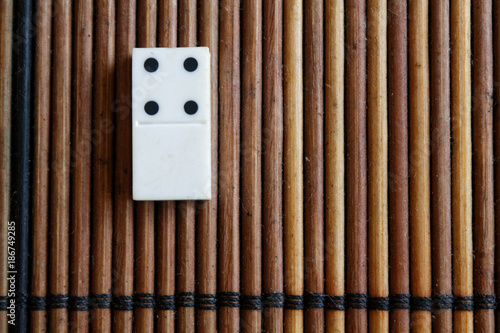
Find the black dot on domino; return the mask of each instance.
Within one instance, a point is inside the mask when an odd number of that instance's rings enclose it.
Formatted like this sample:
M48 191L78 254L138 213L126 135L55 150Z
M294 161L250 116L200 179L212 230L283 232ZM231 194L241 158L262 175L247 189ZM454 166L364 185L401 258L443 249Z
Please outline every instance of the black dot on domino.
M144 68L149 72L154 72L158 69L159 65L158 61L154 58L149 58L145 61L144 66Z
M159 112L159 107L157 103L153 101L150 101L146 103L144 108L146 113L149 115L154 115Z
M184 67L188 72L192 72L196 70L198 66L198 62L197 61L195 58L189 57L191 58L187 58L184 62Z
M185 103L184 108L185 112L190 115L191 115L195 114L198 110L198 106L196 102L192 101L189 101Z

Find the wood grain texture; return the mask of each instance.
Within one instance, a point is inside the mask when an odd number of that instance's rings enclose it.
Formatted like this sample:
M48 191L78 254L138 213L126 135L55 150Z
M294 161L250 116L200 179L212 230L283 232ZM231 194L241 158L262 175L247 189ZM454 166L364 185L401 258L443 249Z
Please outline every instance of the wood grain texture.
M430 64L431 72L430 76L431 92L431 154L432 224L432 250L434 254L432 259L433 273L433 293L437 295L452 295L452 258L451 189L451 162L450 81L450 36L449 1L431 1L431 28L431 50ZM433 324L433 329L438 332L446 333L452 333L452 309L436 309Z
M326 0L325 5L325 148L325 268L325 294L332 296L343 296L345 292L345 211L344 202L345 184L344 179L345 175L344 158L344 0ZM326 310L326 332L345 332L345 311Z
M219 124L220 128L219 135L219 186L218 219L219 239L218 255L219 261L218 292L239 292L240 277L239 238L239 198L240 134L240 62L239 58L240 48L240 18L239 13L240 1L220 0L219 67ZM218 328L220 332L233 332L239 329L239 309L234 307L220 307L218 314L219 323Z
M242 29L242 57L241 61L242 71L241 102L241 205L240 212L241 234L241 291L242 295L260 296L262 289L261 281L262 247L261 243L262 209L262 187L261 151L262 129L262 1L256 1L242 0L242 17L241 21ZM260 310L241 309L241 332L262 332L262 318Z
M473 210L474 234L474 295L495 295L494 279L495 273L495 259L494 254L495 242L494 189L494 155L493 126L493 26L493 8L491 0L483 0L473 2L473 64L473 105L472 118L474 185ZM474 329L478 332L495 332L495 315L494 310L484 309L476 309L475 314L475 322Z
M76 3L74 8L73 31L72 104L71 177L71 215L70 272L70 294L76 296L88 296L90 288L90 264L89 260L90 248L91 191L92 125L92 85L93 23L93 2L88 0ZM75 332L84 332L89 330L89 311L71 311L69 320L71 324L70 331Z
M345 42L346 50L345 86L346 172L346 258L347 262L346 269L346 294L367 294L367 153L366 122L366 33L365 0L358 0L346 3L346 21ZM346 327L348 331L367 332L367 315L366 310L348 308L346 314Z
M3 222L0 227L0 267L7 268L8 246L8 225L7 221L10 221L10 183L11 143L11 100L12 78L12 47L13 1L9 0L4 0L0 2L0 111L1 115L0 120L0 128L2 128L2 132L0 136L0 206L1 218ZM8 289L7 270L3 268L0 272L0 296L4 297L8 295ZM0 331L7 331L8 327L7 318L5 314L0 317ZM46 279L44 278L41 282L41 292L45 293L46 288L44 284ZM41 224L47 225L47 214L40 219L45 218ZM47 175L44 180L47 181Z
M452 212L453 234L453 295L460 297L473 295L472 203L472 147L471 124L471 6L470 0L460 1L453 0L451 4L451 94L452 136L453 140L452 149ZM454 311L454 332L471 332L473 328L473 311Z
M50 294L57 295L66 295L69 291L69 237L70 215L70 163L71 121L71 59L72 11L71 0L58 0L53 3L53 44L54 50L53 57L52 76L58 80L52 80L51 121L51 159L50 170L51 176L50 193L50 259L49 286ZM66 332L68 328L68 309L49 309L49 332Z
M324 31L323 23L324 19L324 7L322 1L304 0L304 35L309 37L304 39L304 154L304 200L305 258L305 293L324 294L324 142L323 138L324 108ZM324 332L324 308L310 308L305 311L305 331L310 332Z
M177 261L176 272L177 278L176 287L178 293L186 292L195 293L195 201L179 201L177 204ZM196 46L197 27L196 22L196 0L178 0L178 45L181 47L189 47ZM195 312L193 307L179 307L177 310L177 330L180 332L194 332L195 328Z
M91 288L92 294L110 294L112 286L112 269L113 205L113 181L114 168L113 151L114 122L115 70L115 1L102 1L96 4L95 13L96 17L95 24L95 47L93 113L92 143L93 155L92 244ZM111 332L111 309L92 309L91 314L91 329L103 332Z
M175 239L176 237L175 202L169 201L164 201L156 203L157 219L157 230L156 289L158 297L175 295L175 260L176 256ZM158 47L177 47L177 19L178 13L177 0L158 0ZM157 307L157 317L156 328L158 332L167 333L171 333L175 332L175 319L173 310L165 310Z
M497 158L500 156L500 145L497 143L500 142L500 114L499 110L500 90L497 84L500 80L500 66L496 65L495 63L499 63L500 59L500 2L494 0L493 5L493 36L494 56L494 94L495 92L494 115L494 150L495 162L494 167L495 185L494 189L495 193L495 204L500 198L500 159ZM495 238L496 243L495 250L496 257L495 262L496 266L495 270L496 276L500 276L500 245L500 233L497 228ZM496 204L495 207L495 219L498 219L500 215L500 205ZM495 286L497 291L500 291L500 280L497 279ZM500 316L496 315L496 326L500 328Z
M304 295L304 257L303 210L304 203L303 178L303 50L302 45L303 39L302 19L303 15L303 0L284 0L284 36L283 41L284 53L283 57L284 63L284 193L283 197L284 203L284 288L286 295ZM284 320L284 332L298 332L303 330L303 310L285 309Z
M263 52L263 95L262 166L263 170L262 179L262 193L263 255L262 290L264 294L275 293L283 293L283 217L282 213L283 205L283 175L282 171L283 159L283 42L283 27L281 23L283 19L283 0L263 0L263 38L262 42ZM266 332L283 332L283 308L277 308L265 307L263 312L264 328Z
M387 0L367 0L367 117L368 151L368 251L369 260L368 275L368 289L370 297L389 297L389 287L388 200L388 142L387 101ZM370 332L389 332L389 311L369 310L369 322Z
M399 0L389 0L387 10L388 14L388 66L388 123L389 175L388 180L389 212L390 278L390 295L405 295L410 294L409 257L409 210L408 149L408 81L407 48L408 44L407 21L407 2ZM410 311L403 309L392 309L390 313L390 332L406 333L410 332Z
M197 256L196 260L197 290L198 294L212 295L216 294L217 288L217 229L218 185L218 91L218 46L219 6L218 1L201 1L199 9L198 35L200 45L209 47L211 63L211 159L212 182L211 187L212 192L210 201L203 201L198 204L197 237ZM217 328L217 313L213 310L198 310L196 314L197 332L214 332Z
M431 297L432 291L430 222L430 130L429 85L428 34L428 2L411 0L409 4L409 78L410 136L409 140L410 154L410 225L411 251L410 255L411 271L411 295L417 297ZM419 332L427 332L431 330L431 313L427 311L418 311L411 311L412 330Z
M134 208L131 189L132 179L132 158L130 149L123 149L123 147L131 147L132 143L131 136L131 60L132 50L135 45L136 37L136 0L116 0L116 31L121 31L116 36L116 60L115 64L116 72L115 80L116 84L115 120L116 132L115 138L114 195L113 252L113 297L132 296L134 291ZM113 314L113 330L119 332L132 332L133 324L133 315L132 311L115 310Z

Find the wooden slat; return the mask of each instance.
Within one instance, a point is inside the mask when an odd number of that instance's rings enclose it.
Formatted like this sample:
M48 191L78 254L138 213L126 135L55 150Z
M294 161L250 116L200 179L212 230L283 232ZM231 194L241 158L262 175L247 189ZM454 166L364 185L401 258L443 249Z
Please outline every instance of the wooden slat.
M451 246L452 242L451 221L451 144L450 140L451 134L450 109L450 36L449 1L431 1L431 50L430 66L431 70L431 136L433 151L431 156L432 222L432 249L435 254L432 261L433 271L433 294L438 295L452 295L452 267ZM452 332L452 309L436 309L433 329L439 332Z
M82 1L75 4L73 27L73 55L72 80L73 84L72 109L72 137L71 206L70 282L70 290L71 296L88 296L90 288L90 264L89 260L90 244L91 183L92 131L92 81L93 1ZM71 311L69 320L72 324L71 332L83 332L89 330L89 311Z
M197 256L196 260L197 289L198 295L215 295L217 290L217 235L218 179L218 96L218 45L219 5L218 1L200 1L198 31L200 45L209 47L211 59L211 163L212 181L211 188L212 192L210 201L200 202L198 206L199 211L197 223ZM196 316L197 332L214 332L217 328L217 314L215 310L198 310Z
M408 170L408 98L407 49L407 1L395 0L389 0L387 9L388 15L388 75L387 83L388 87L389 157L389 193L390 257L390 295L410 295L409 268L409 198L408 193L409 189ZM401 333L410 331L410 322L409 309L391 309L390 316L390 331Z
M261 175L262 99L262 0L253 1L243 0L242 5L242 55L241 122L241 210L240 214L241 232L241 295L256 296L261 296L261 267L262 259L261 230L262 220ZM246 332L261 332L262 319L260 310L248 310L243 307L241 311L241 331Z
M283 72L282 68L283 60L283 27L281 23L283 18L283 0L263 0L263 97L262 166L263 170L262 187L263 259L263 281L262 290L265 296L275 293L283 294L283 222L282 218L283 200L283 176L282 172L283 154ZM265 307L263 315L265 331L279 333L283 331L283 308L277 307Z
M325 293L329 296L345 296L345 212L344 201L345 186L344 178L345 174L344 159L344 0L327 0L325 4L325 196L325 260ZM345 332L345 311L331 310L327 307L326 316L326 332Z
M452 148L452 212L453 234L453 293L455 297L469 297L473 295L472 203L472 147L471 124L471 91L472 87L471 74L471 0L458 1L454 0L451 3L451 100L452 132L453 143ZM473 311L454 311L454 332L471 332L473 328Z

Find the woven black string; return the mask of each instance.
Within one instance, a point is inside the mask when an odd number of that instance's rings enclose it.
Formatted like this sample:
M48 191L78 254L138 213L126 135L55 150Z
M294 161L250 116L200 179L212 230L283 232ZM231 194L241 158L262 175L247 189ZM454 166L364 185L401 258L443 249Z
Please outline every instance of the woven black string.
M496 309L496 296L494 295L480 294L476 294L474 297L474 305L475 309L480 309L491 310Z
M198 294L196 297L196 308L200 310L217 310L217 295L215 294Z
M322 308L324 307L325 295L321 293L307 293L304 298L305 304L304 304L306 308Z
M195 293L193 292L178 292L176 296L176 306L179 307L194 307L195 305Z
M412 310L421 311L432 311L432 298L430 297L422 297L412 296L410 300Z
M433 297L433 305L435 309L452 309L453 307L453 299L454 299L453 295L434 294Z
M303 310L304 308L304 300L303 302L304 297L301 295L287 295L289 294L285 295L285 303L284 305L285 309L299 310Z
M264 293L263 296L263 306L267 308L283 308L284 306L284 294L282 293Z
M367 301L368 295L364 294L356 293L348 293L350 294L346 294L346 308L351 309L366 309L367 307Z
M345 311L345 297L343 296L339 296L325 295L325 306L327 310Z
M154 308L155 293L135 293L134 296L134 304L136 308Z
M113 308L114 310L123 311L132 311L134 308L133 300L133 296L113 296Z
M157 310L163 311L166 310L174 310L176 309L175 302L175 295L158 295L156 299L156 306Z
M240 293L236 292L219 292L218 294L217 305L221 307L240 307L239 299L240 297Z
M89 307L93 309L107 309L111 307L111 294L91 294L89 298Z
M8 303L9 302L8 299L9 299L8 296L0 296L0 311L7 311Z
M31 295L28 300L29 302L29 306L30 310L35 311L46 311L47 307L47 302L46 297L42 296L37 296Z
M406 309L404 310L410 309L410 301L411 295L409 294L394 294L390 296L390 307L393 309Z
M72 311L88 311L89 307L89 297L85 296L81 296L71 295L70 294L68 303L69 305L69 309Z
M389 311L390 309L390 298L388 297L374 297L370 296L368 299L368 309L372 310L385 311Z
M47 296L47 302L48 308L55 309L63 308L67 308L68 306L68 298L69 298L67 294L52 294Z
M262 297L259 295L241 295L240 300L241 308L244 310L262 310Z
M474 297L472 296L455 296L454 299L454 310L459 311L473 311L474 309Z

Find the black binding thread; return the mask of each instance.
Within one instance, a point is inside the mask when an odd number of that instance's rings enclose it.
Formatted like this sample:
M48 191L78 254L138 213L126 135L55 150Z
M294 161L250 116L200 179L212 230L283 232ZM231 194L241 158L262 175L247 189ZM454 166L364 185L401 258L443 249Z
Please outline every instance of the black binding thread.
M193 292L178 292L176 298L176 306L179 307L194 307L195 305L195 293Z
M123 311L131 311L134 309L133 296L113 296L113 301L112 305L114 310Z
M155 293L135 293L134 296L134 304L136 308L154 308Z
M236 292L219 292L218 295L217 305L221 307L232 307L236 308L240 307L239 299L240 297L240 293Z
M0 311L7 311L8 309L7 310L9 300L8 296L0 296Z
M474 297L474 303L475 309L489 310L493 310L496 309L496 296L494 295L480 294L476 294Z
M29 306L30 310L35 311L46 311L47 309L47 302L46 297L42 296L35 296L33 295L29 297Z
M89 307L93 309L107 309L111 307L111 294L91 294L89 298Z
M453 307L453 302L454 298L453 295L435 294L433 296L433 305L435 309L452 309Z
M307 293L304 298L304 304L306 308L324 308L325 294L319 293Z
M157 310L164 311L174 310L176 309L175 302L175 295L158 295L156 299L156 306Z
M459 311L473 311L474 309L474 297L472 296L455 296L454 299L454 310Z
M304 301L302 300L305 298L301 295L285 295L285 303L284 305L285 309L299 310L303 310L304 308Z
M339 296L325 295L325 306L327 310L341 311L345 311L345 297L343 296Z
M199 310L217 310L217 295L215 294L198 294L196 298L196 308Z
M264 293L263 296L263 306L266 308L283 308L284 306L284 294L282 293Z
M68 302L70 311L88 311L89 307L89 297L85 296L81 296L71 295L69 296L69 300Z
M419 311L432 311L433 304L432 303L432 298L430 297L424 297L413 296L410 300L411 308L412 310Z
M241 308L244 310L262 310L262 297L259 295L241 295L240 302Z
M56 309L67 308L68 306L68 298L69 298L67 294L49 294L47 298L47 302L48 308L52 309Z
M388 297L374 297L370 296L368 299L368 308L369 310L388 311L390 310L390 298Z
M406 310L410 309L410 301L411 295L409 294L394 294L390 296L390 308L395 309L402 309Z
M350 294L346 294L346 308L349 309L366 309L367 307L367 303L368 295L359 293L348 293Z

